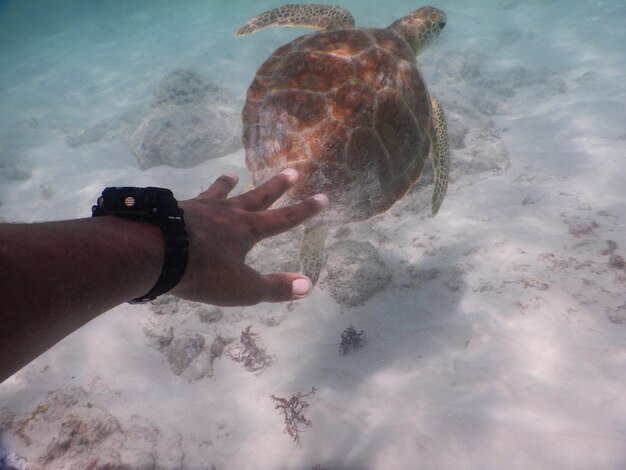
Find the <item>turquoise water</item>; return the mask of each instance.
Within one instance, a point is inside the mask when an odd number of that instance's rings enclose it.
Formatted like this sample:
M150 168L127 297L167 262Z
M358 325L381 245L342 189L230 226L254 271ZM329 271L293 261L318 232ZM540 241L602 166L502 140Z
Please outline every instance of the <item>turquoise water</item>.
M306 31L281 29L265 31L255 37L239 39L233 37L233 31L249 17L276 5L271 2L225 2L203 1L175 2L151 1L64 2L56 1L43 3L28 1L2 1L0 20L0 50L4 64L0 73L1 124L7 126L19 119L39 119L41 124L89 122L149 98L151 85L167 71L177 67L190 67L242 97L257 65L278 45ZM449 12L449 23L439 42L439 49L452 51L472 48L490 54L495 63L530 64L553 71L570 69L584 63L602 73L617 75L624 56L616 45L623 42L623 21L626 14L626 6L620 1L578 1L574 2L501 0L494 2L469 2L440 1L435 5ZM416 3L402 0L383 6L379 2L367 1L340 4L353 12L358 24L370 26L384 26L416 7ZM528 47L516 48L514 54L499 48L520 34L528 40Z
M4 159L11 153L27 173L34 167L33 154L46 150L39 147L46 131L71 132L119 115L149 101L155 85L168 72L176 68L191 68L242 99L258 65L279 45L306 31L298 29L271 29L248 38L235 38L232 33L251 16L276 5L271 2L226 2L204 1L174 2L151 1L57 2L2 1L0 20L0 54L4 64L0 71L0 124L3 130ZM440 85L435 78L429 79L428 73L433 64L445 62L446 56L478 51L488 59L483 63L485 76L516 65L566 80L587 73L596 78L595 87L602 87L608 100L614 96L624 75L624 55L619 45L624 43L623 21L626 16L626 7L621 1L528 1L502 0L494 2L439 1L436 5L448 12L449 22L439 41L421 61L429 84L436 93ZM376 1L346 2L340 4L353 12L358 24L369 26L384 26L416 7L415 3L403 0L383 5ZM604 98L586 97L586 102Z
M438 96L449 118L453 166L451 185L440 215L428 218L429 186L413 191L388 212L362 224L350 224L329 237L328 277L306 303L217 310L204 306L170 303L153 308L123 306L105 315L0 386L0 422L4 449L27 462L40 461L66 415L80 413L92 402L105 408L125 429L108 442L89 447L93 455L106 455L112 449L175 449L171 455L158 455L151 461L166 468L210 468L326 468L330 469L457 468L622 468L626 465L624 416L626 308L623 297L626 274L608 265L607 242L613 240L624 257L626 206L626 3L622 0L452 0L431 2L448 13L448 24L436 43L417 59L431 92ZM249 17L279 5L271 1L14 1L0 1L0 220L11 222L85 217L102 187L115 184L166 186L182 197L192 197L224 171L236 171L246 181L243 149L238 148L188 168L142 167L132 148L140 123L155 111L155 88L175 69L190 70L229 93L225 112L238 114L255 71L274 49L309 30L276 28L240 39L232 35ZM234 338L251 323L278 360L261 375L248 374L222 358L200 379L196 370L173 374L167 354L147 344L171 326L176 337L199 331L209 344L217 334ZM314 385L320 389L310 405L312 424L299 449L284 435L269 396L308 391ZM421 5L406 1L353 0L338 3L351 11L360 26L384 26ZM265 269L292 269L297 235L264 246L250 259ZM365 348L341 359L335 353L338 334L349 324L368 332ZM366 263L361 267L343 242L357 242ZM81 448L75 447L63 458L81 467ZM29 420L37 405L60 408ZM19 435L21 422L28 421L31 446Z

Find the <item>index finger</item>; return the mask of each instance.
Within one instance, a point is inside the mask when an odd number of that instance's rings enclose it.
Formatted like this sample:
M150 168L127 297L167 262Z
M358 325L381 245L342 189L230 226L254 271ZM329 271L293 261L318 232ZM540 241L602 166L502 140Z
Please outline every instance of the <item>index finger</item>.
M308 219L318 214L328 206L328 198L323 194L318 194L298 204L267 211L251 213L249 222L251 230L256 241L287 231L299 225Z
M292 169L286 169L258 187L251 190L243 194L231 198L230 201L236 206L242 209L250 211L257 211L266 210L288 190L298 180L298 173Z
M235 173L228 173L230 174L225 174L219 177L211 184L209 188L198 195L197 197L203 199L225 199L238 183L239 179L238 175Z

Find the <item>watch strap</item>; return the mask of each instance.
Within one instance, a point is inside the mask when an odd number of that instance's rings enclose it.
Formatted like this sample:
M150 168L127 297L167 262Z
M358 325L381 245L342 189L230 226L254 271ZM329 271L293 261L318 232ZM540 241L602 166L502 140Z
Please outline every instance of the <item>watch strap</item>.
M152 187L143 188L129 187L107 187L102 193L96 204L92 208L92 217L111 215L144 222L159 226L163 232L165 245L164 260L160 275L155 284L147 293L128 302L130 303L142 303L150 301L174 288L183 276L186 268L188 255L188 237L183 216L184 210L178 207L178 203L169 189Z
M188 253L188 238L183 216L183 209L176 209L180 214L170 214L168 223L164 224L159 224L164 236L165 244L165 249L163 266L160 274L155 284L149 292L140 297L133 299L128 303L142 303L153 300L160 295L166 293L175 287L184 275L187 263Z

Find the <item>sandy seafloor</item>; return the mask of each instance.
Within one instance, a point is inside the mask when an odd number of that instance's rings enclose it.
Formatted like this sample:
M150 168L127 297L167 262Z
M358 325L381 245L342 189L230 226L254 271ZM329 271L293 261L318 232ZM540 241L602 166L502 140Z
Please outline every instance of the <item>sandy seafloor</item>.
M153 306L122 305L90 323L0 385L0 468L39 468L338 469L626 469L626 271L621 257L626 257L626 4L621 0L503 0L483 1L439 0L432 3L448 12L448 24L437 44L417 59L432 92L439 97L449 117L453 160L452 179L444 206L436 219L428 215L429 185L414 190L385 214L332 231L327 243L329 258L319 286L308 299L292 304L263 304L249 308L215 308L165 298ZM201 2L0 2L0 217L6 222L88 217L91 205L105 185L169 186L179 198L192 197L223 171L237 171L247 181L242 150L183 170L161 165L142 171L129 148L124 127L151 102L155 84L175 68L192 69L242 99L256 68L273 49L306 30L272 29L243 40L231 35L248 17L278 4L268 1ZM241 329L251 325L274 362L261 372L250 372L218 351L218 335L236 345ZM366 0L342 2L363 26L384 26L420 5L403 0L383 3ZM287 397L316 387L305 413L310 422L297 446L283 430L285 424L270 395ZM298 232L263 244L249 259L263 270L294 269ZM366 333L365 346L339 355L340 334L349 324Z

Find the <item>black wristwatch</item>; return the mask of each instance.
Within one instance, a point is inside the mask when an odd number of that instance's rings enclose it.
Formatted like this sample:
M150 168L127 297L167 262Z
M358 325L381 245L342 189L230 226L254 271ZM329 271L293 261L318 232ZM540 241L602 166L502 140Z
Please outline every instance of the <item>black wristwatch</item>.
M163 266L161 273L153 288L146 294L129 302L132 303L143 303L154 299L158 296L171 290L180 280L184 274L187 263L189 242L183 216L184 210L180 208L170 189L151 187L142 188L132 187L106 187L92 209L92 217L111 215L148 223L159 226L163 231L165 242L165 254Z

